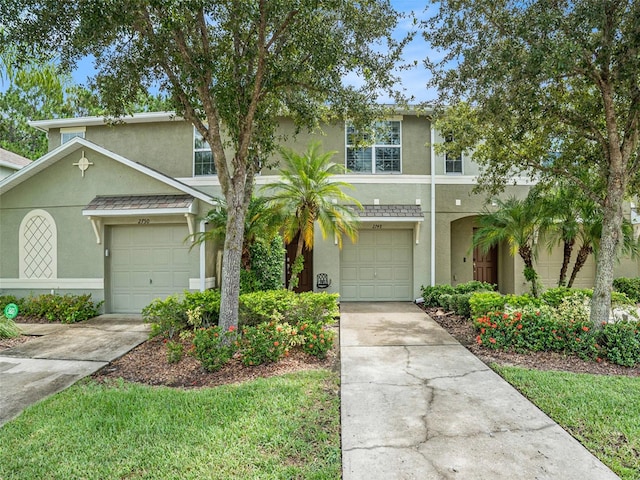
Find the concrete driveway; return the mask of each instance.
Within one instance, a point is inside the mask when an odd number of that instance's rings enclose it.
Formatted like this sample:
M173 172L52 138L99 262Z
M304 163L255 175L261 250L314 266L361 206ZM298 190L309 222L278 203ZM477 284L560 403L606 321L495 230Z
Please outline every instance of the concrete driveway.
M459 343L415 305L408 303L342 303L340 320L343 480L444 479L516 479L611 480L619 478L564 430Z
M24 333L38 337L18 346L0 352L0 426L14 418L28 406L68 387L80 379L93 373L126 353L147 339L149 334L149 328L139 315L103 315L88 321L71 325L49 324L18 324Z

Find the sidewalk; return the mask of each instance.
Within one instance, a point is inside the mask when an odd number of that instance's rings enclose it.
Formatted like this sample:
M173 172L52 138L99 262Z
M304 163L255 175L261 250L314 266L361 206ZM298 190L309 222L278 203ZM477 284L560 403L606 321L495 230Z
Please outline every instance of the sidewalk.
M619 478L578 442L461 345L415 305L408 303L342 303L340 320L343 480L436 479L525 479L606 480Z
M0 426L17 416L28 406L67 388L80 379L93 373L146 340L149 334L149 326L145 325L139 315L103 315L88 321L71 325L49 324L18 324L24 334L33 335L40 337L7 350L0 351Z

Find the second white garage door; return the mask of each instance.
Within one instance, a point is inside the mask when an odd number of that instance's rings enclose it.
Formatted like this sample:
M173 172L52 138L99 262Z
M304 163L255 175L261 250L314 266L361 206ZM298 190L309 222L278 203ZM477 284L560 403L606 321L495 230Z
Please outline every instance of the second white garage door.
M398 301L413 300L413 261L412 230L360 230L357 245L345 241L341 255L341 301Z
M155 298L164 298L170 295L183 293L189 287L190 269L190 259L189 244L183 241L188 234L187 225L153 225L137 226L115 226L111 228L110 259L110 311L114 313L138 313Z

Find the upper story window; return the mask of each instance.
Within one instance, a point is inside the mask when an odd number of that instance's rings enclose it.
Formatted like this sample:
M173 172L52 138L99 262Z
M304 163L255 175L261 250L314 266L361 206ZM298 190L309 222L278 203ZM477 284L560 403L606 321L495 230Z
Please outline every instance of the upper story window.
M378 121L371 134L358 132L353 125L346 125L346 142L347 146L346 159L346 167L350 172L374 174L380 174L401 173L401 121Z
M86 127L71 127L67 128L60 128L61 138L61 145L66 143L76 137L85 138Z
M462 153L453 153L447 152L445 156L445 174L463 174L463 164ZM445 143L449 143L453 142L453 134L445 135Z
M216 172L213 154L209 145L198 131L194 127L194 176L216 175Z

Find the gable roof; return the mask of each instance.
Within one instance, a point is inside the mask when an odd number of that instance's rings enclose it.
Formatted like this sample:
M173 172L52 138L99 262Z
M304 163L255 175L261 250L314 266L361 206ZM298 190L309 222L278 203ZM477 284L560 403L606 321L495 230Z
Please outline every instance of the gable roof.
M51 165L64 158L70 154L82 148L87 148L137 171L143 174L153 178L186 194L199 199L209 204L213 205L213 201L210 195L208 195L181 182L172 177L165 175L140 163L135 162L80 137L76 137L67 142L26 166L14 174L0 181L0 196L28 179L36 175Z
M32 163L32 161L26 158L14 153L4 149L0 148L0 167L10 168L14 170L18 170Z

